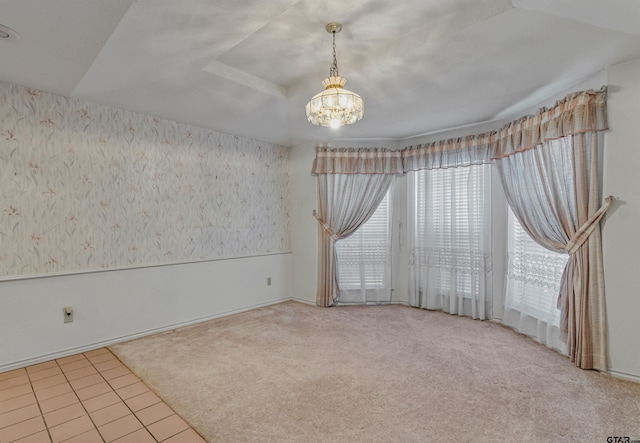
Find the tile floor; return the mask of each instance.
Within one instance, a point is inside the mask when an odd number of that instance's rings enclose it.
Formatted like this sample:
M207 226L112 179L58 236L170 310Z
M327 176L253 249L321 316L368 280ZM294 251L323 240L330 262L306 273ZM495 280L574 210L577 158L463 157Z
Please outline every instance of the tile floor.
M53 442L82 443L105 442L132 443L160 442L169 443L201 443L206 442L199 435L106 348L95 350L7 372L0 373L0 443L26 443Z

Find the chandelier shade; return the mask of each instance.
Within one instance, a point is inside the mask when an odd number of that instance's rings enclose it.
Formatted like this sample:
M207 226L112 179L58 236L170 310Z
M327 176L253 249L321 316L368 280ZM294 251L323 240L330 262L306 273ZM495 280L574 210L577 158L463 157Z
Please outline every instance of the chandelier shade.
M325 90L315 95L306 106L306 112L308 121L315 125L336 127L354 123L362 118L364 111L363 103L361 97L355 93L343 88L346 81L343 77L337 76L325 78L322 83L325 88Z
M326 25L327 31L333 34L333 62L330 69L330 75L321 82L325 89L321 92L315 95L306 105L306 113L308 121L314 125L327 126L334 128L354 123L362 118L364 114L364 107L362 99L359 95L344 88L347 80L339 75L337 63L335 44L335 34L341 30L343 26L338 23L330 23Z

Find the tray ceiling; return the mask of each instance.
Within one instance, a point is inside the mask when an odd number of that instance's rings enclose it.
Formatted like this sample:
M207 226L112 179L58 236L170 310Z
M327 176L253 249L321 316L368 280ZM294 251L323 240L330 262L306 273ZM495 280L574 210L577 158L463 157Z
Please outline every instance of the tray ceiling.
M212 129L286 145L342 139L401 139L423 133L505 117L505 113L526 109L552 93L557 92L610 65L640 57L640 2L629 0L419 0L396 2L373 0L346 2L342 0L180 0L57 0L53 3L34 0L0 0L0 23L17 31L21 38L0 40L0 80ZM334 130L307 124L303 108L310 97L321 90L320 81L327 75L331 61L331 37L323 27L329 21L343 22L344 30L336 37L340 73L349 80L347 87L364 97L365 117L357 124Z

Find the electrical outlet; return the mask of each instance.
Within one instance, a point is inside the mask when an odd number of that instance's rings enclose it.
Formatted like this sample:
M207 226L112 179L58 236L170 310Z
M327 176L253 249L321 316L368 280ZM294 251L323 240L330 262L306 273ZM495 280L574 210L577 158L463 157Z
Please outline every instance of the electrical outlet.
M271 284L271 277L267 277L267 286L270 286Z
M70 307L68 306L63 308L63 315L64 323L68 323L73 322L73 309Z

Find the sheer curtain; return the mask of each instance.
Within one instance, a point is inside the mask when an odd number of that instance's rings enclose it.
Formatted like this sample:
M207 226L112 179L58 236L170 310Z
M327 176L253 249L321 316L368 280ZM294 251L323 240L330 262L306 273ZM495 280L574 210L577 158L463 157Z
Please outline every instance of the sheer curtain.
M565 354L567 345L561 340L560 325L561 312L557 305L557 300L563 274L568 258L566 253L553 252L537 244L524 230L511 210L509 210L507 268L505 279L505 305L503 323L527 335L534 337L543 343Z
M337 303L344 304L359 304L392 302L391 273L392 203L390 189L380 203L372 216L351 235L336 242L337 262L338 295Z
M585 369L607 370L606 339L606 317L604 302L604 279L599 221L612 201L609 197L604 206L600 207L598 175L598 130L606 129L606 115L603 105L606 95L604 91L598 93L591 91L570 96L551 110L544 110L535 116L514 123L502 131L496 160L508 203L524 230L538 243L551 251L569 253L569 258L562 277L558 305L561 311L560 330L570 358L576 365Z
M365 148L354 150L342 148L335 149L319 146L316 150L316 156L313 167L313 173L317 175L318 193L318 211L313 213L319 223L319 260L317 305L323 307L333 306L340 291L336 271L336 257L335 242L350 235L370 218L386 194L395 173L402 173L401 155L397 152L380 148Z
M481 319L491 318L491 282L490 165L475 165L465 167L419 171L409 174L409 301L410 305Z

